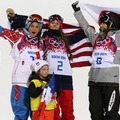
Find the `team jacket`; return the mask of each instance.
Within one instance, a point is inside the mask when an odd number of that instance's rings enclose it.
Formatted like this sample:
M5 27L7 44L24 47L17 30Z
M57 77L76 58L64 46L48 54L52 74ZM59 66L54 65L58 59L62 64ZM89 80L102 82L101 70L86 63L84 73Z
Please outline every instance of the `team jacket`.
M100 39L93 28L91 28L83 16L81 12L82 11L78 11L74 13L74 15L78 22L80 26L84 31L86 35L89 39L93 45L94 50L93 51L91 59L90 58L91 68L89 74L89 83L97 83L101 85L113 85L118 86L119 80L119 73L120 55L120 30L116 31L110 31L107 36L106 39L102 40L100 40Z
M40 87L44 84L45 85L48 83L46 81L42 81L37 79L33 79L33 81L32 79L29 85L30 98L31 102L30 103L32 112L33 111L35 111L39 109L40 105L40 103L42 95L43 89ZM50 110L54 109L56 104L54 100L51 100L46 107L45 110Z
M31 66L32 62L36 59L42 59L43 49L43 43L41 38L38 43L38 39L37 37L33 38L28 37L28 36L25 31L25 29L21 29L20 31L16 32L10 30L5 28L2 28L0 25L0 37L2 37L6 39L10 42L12 50L11 51L11 55L15 61L13 70L12 79L12 83L15 84L25 84L27 85L29 75L30 75L32 70Z
M50 33L51 31L49 30L47 31L45 31L47 32L43 34L46 34L45 37L46 54L46 57L49 64L49 73L52 74L53 72L57 75L64 75L71 76L72 74L72 70L70 64L70 62L68 58L68 55L65 44L63 40L58 40L61 39L60 36L55 35Z

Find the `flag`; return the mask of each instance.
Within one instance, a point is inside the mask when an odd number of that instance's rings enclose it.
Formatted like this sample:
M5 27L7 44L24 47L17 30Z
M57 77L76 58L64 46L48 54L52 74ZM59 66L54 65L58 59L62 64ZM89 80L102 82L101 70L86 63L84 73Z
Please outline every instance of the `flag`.
M87 38L82 29L78 28L80 29L67 33L67 34L70 46L71 53L73 57L73 60L70 60L70 63L72 68L79 67L90 66L91 64L89 62L90 58L92 54L93 48L91 43L89 39Z
M89 60L92 53L92 46L90 42L86 36L85 35L83 31L78 24L78 23L71 24L65 23L63 23L63 28L62 28L65 34L69 39L67 40L69 40L71 52L73 56L73 60L70 61L71 66L72 68L77 67L91 66L90 65ZM19 26L17 26L17 22L20 22L21 22L21 24L19 23L19 25L23 24L24 22L24 16L20 15L17 16L20 17L21 17L21 21L17 21L17 19L11 23L16 28L14 29L21 27ZM42 32L44 32L47 28L48 30L48 19L43 19L43 27ZM43 57L45 56L46 52L45 50L44 53ZM93 27L92 25L91 27Z
M79 67L90 66L91 64L89 62L90 58L92 54L93 49L92 45L90 41L86 36L81 28L78 24L77 22L77 24L73 24L63 23L63 28L62 28L65 34L68 38L69 43L72 56L73 56L73 60L70 60L70 64L72 68ZM48 29L47 26L48 22L47 24L48 20L46 19L44 19L44 25L43 29ZM89 27L93 27L93 28L95 27L91 26Z
M120 17L120 6L115 6L111 5L113 6L108 5L110 6L104 5L105 6L101 5L103 6L90 4L86 3L82 3L80 0L80 4L79 4L81 9L82 9L88 13L93 19L96 23L98 23L98 19L100 14L101 14L101 12L105 11L109 11L114 12L118 14Z
M90 41L86 36L84 33L84 32L78 24L77 22L77 24L73 24L63 23L63 28L62 28L65 34L68 38L69 43L72 56L73 56L73 60L70 60L70 64L72 68L79 67L89 66L91 65L89 61L92 54L93 49L92 45ZM91 27L95 28L94 27L90 25L90 27ZM48 21L46 20L45 20L46 22ZM44 24L45 26L45 23Z
M54 99L53 95L55 92L55 78L54 73L53 73L49 83L44 89L42 95L42 96L40 104L40 119L39 120L44 117L44 111L49 102L53 99Z
M46 105L51 101L52 97L52 96L55 92L55 78L54 73L53 73L49 83L44 89L43 92L41 102L45 102Z
M70 32L67 33L71 35L68 35L70 46L71 52L73 56L73 60L70 61L71 66L72 68L77 67L90 66L90 65L89 61L92 54L93 48L89 40L84 34L83 30L79 28L80 29L74 30L70 33ZM116 6L104 6L94 5L86 3L84 3L80 2L80 8L87 12L94 20L97 24L98 22L98 20L101 14L105 11L111 11L117 13L119 16L120 14L120 7ZM91 27L93 27L92 25Z

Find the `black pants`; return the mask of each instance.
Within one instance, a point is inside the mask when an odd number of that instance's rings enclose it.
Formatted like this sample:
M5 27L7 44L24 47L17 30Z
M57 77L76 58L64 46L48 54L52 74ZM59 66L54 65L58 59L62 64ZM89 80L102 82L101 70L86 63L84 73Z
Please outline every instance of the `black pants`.
M91 115L92 120L120 120L120 117L118 113L119 109L119 100L120 102L119 98L120 100L119 93L119 87L103 86L90 86L89 89L89 108Z

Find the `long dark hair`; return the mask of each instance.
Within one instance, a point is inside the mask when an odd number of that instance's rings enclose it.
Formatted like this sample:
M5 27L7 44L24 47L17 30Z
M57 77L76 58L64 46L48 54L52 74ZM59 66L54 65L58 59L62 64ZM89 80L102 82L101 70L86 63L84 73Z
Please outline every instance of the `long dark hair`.
M28 80L29 80L30 83L33 79L43 80L40 78L39 72L40 73L39 71L41 70L36 71L38 72L33 71L30 75ZM48 76L44 78L46 79L42 79L48 83L50 81L50 77L52 76L48 75Z
M36 73L34 70L30 75L28 80L29 80L30 83L32 81L30 80L36 79L40 79L38 72Z
M61 28L59 30L61 37L61 38L65 43L67 50L69 60L72 60L73 58L73 56L72 56L70 48L68 39L65 35L65 34Z

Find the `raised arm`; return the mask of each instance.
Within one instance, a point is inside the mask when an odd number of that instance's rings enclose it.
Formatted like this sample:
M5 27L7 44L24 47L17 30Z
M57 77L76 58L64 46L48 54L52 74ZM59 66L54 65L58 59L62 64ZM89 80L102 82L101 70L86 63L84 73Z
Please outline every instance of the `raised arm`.
M22 28L26 27L25 26L26 19L29 17L25 15L19 15L15 13L13 9L9 8L6 10L8 20L10 23L10 29L14 31L17 29Z
M11 44L12 44L16 43L19 39L21 37L24 35L23 32L17 32L10 30L6 28L3 28L1 25L0 27L0 37L1 37L8 40Z
M79 2L80 1L77 1L73 3L72 6L72 7L74 11L74 15L80 26L83 30L85 34L90 40L92 42L92 44L95 39L95 33L96 33L94 28L89 25L82 13L79 4L78 6Z

